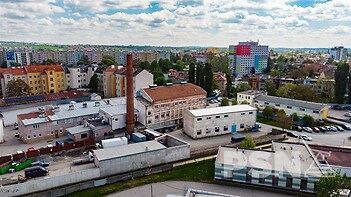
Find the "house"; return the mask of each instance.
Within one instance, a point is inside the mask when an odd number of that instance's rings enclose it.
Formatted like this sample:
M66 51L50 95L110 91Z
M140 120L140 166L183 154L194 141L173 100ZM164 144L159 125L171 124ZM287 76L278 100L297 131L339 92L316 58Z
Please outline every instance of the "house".
M218 84L218 87L220 91L225 91L226 89L227 84L226 73L218 72L216 73L214 73L214 80L216 80Z
M113 65L109 66L111 67L106 68L103 72L103 87L104 97L106 98L110 98L115 96L116 94L116 78L114 73L119 69L117 66Z
M319 179L324 173L316 158L306 143L282 142L272 142L272 150L245 149L236 147L222 146L219 149L215 163L215 180L257 185L268 187L279 188L289 190L301 191L311 193L315 193L317 189L316 184Z
M246 90L248 91L238 92L237 95L237 100L238 104L244 104L253 105L254 101L255 98L261 95L267 95L267 93L266 91L250 90Z
M327 118L330 107L329 105L318 103L305 101L280 97L271 96L265 95L261 95L255 98L254 99L254 106L261 108L265 108L267 106L279 109L283 109L286 113L287 114L291 114L296 113L301 116L308 115L312 116L315 119L325 119Z
M100 108L99 112L99 116L103 122L108 123L110 126L111 124L112 130L114 130L124 128L126 127L126 105L122 105L124 104L116 106L111 106ZM139 112L135 111L135 120L139 120L136 118L138 117L138 113Z
M142 88L145 88L153 84L153 74L152 74L146 70L136 69L134 69L133 74L133 88L134 96L136 96L138 91ZM115 89L116 87L116 97L122 97L126 96L126 73L127 71L126 66L115 71L116 84Z
M235 105L222 107L188 110L184 111L184 125L183 129L186 134L194 139L205 137L220 135L231 133L233 133L254 127L256 123L256 113L257 109L248 105Z
M135 98L135 107L139 113L139 122L148 128L152 128L156 130L163 129L173 128L182 126L183 120L183 114L185 110L198 109L205 108L206 104L206 91L200 87L193 84L187 83L172 85L174 84L168 84L165 86L151 86L148 88L142 88L139 95Z
M4 97L2 98L8 97L7 90L7 86L10 81L20 79L24 81L24 82L28 84L26 72L24 68L17 68L13 67L11 68L0 68L0 79L1 87L0 85L1 90L0 93L0 97Z

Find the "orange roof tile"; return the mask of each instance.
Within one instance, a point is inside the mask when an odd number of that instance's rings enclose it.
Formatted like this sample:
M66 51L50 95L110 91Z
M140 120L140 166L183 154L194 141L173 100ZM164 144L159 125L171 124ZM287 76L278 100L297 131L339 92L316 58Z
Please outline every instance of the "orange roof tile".
M151 98L154 102L157 101L167 100L181 98L193 96L200 95L206 96L206 91L200 87L193 84L188 83L188 84L183 85L177 84L179 85L167 86L162 86L154 88L145 88L143 89Z
M114 67L110 66L104 70L107 72L114 72L118 70L118 66L112 66Z
M0 73L5 74L20 75L25 75L26 73L24 68L0 68Z
M40 114L39 112L29 112L31 113L22 114L18 114L17 117L21 120L31 119L34 118L38 118ZM51 116L55 114L52 110L47 110L49 111L45 111L45 113L46 115Z
M121 74L127 70L127 69L128 68L125 67L121 68L115 71L114 74Z
M49 70L56 71L60 71L58 72L62 71L63 72L64 70L62 66L60 65L38 65L34 66L25 66L25 68L28 74L29 73L35 73L37 72L44 73L44 71Z

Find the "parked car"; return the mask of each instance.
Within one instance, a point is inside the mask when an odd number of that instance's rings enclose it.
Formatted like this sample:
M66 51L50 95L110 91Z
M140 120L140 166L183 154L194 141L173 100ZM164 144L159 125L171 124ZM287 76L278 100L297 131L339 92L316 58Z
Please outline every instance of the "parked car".
M351 130L351 126L350 128L349 126L344 124L340 124L341 127L345 130Z
M59 145L63 146L64 145L64 141L62 140L57 140L56 143L56 145Z
M313 127L311 128L314 132L319 133L320 131L317 127Z
M36 149L34 147L30 147L26 150L30 151L34 151Z
M312 141L312 138L306 135L302 134L299 136L299 139L302 139L306 141Z
M344 129L340 126L336 125L338 126L334 126L336 127L338 131L344 131Z
M302 131L302 127L300 126L298 126L296 127L297 131Z
M67 144L72 143L70 144L74 143L74 140L70 139L67 139L63 142Z
M344 113L344 116L349 117L351 117L351 112L348 112Z
M336 127L334 126L330 126L331 130L331 131L336 132L338 131Z
M40 166L45 167L49 166L50 163L49 162L41 161L38 161L34 162L30 165L33 166Z
M287 132L287 136L292 137L298 138L298 135L293 132Z
M302 127L303 131L310 133L314 132L313 131L310 127L303 127L303 129Z
M42 176L46 176L49 172L49 170L41 166L36 166L29 168L25 169L25 178L29 179Z
M320 129L319 130L322 132L326 132L327 131L325 127L323 126L318 128Z

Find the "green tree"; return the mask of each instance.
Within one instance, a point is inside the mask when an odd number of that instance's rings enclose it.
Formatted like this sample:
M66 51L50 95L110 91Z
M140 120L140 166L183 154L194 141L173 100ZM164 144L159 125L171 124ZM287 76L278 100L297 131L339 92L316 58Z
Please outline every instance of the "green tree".
M313 117L309 115L305 115L302 119L303 122L305 126L312 126L314 122L314 118Z
M200 64L196 66L196 85L203 87L204 85L204 70L203 65Z
M231 101L232 105L237 105L238 103L236 99L234 97Z
M298 121L299 119L299 117L297 113L294 113L290 115L293 120L294 121Z
M29 85L25 83L26 82L21 79L15 79L17 80L13 80L9 81L6 88L7 92L7 96L10 97L14 97L25 96L30 94L30 89Z
M208 96L212 95L213 87L213 78L212 65L210 63L206 63L204 69L204 87L203 87L206 92L207 92L207 96Z
M79 65L90 65L91 63L88 56L86 55L85 55L76 63Z
M292 125L293 122L291 117L290 117L286 115L285 114L285 110L284 113L280 112L280 109L277 114L277 116L276 120L278 124L283 130L284 132L284 129L290 129Z
M7 61L3 61L1 65L1 68L7 68Z
M245 139L240 143L242 144L240 144L242 148L255 148L256 146L256 145L251 135L246 135Z
M189 72L188 77L189 75L188 79L189 78L188 82L194 84L195 82L195 64L193 63L191 63L189 67Z
M88 87L94 92L96 92L98 88L98 84L99 82L98 78L96 74L95 74L91 77Z
M158 62L154 60L153 63L152 61L150 66L151 72L155 72L159 70L161 70L158 63L156 63Z
M172 66L172 64L169 59L162 59L162 57L159 61L159 63L160 69L161 69L163 73L167 73Z
M43 64L46 65L50 65L54 64L54 61L51 59L46 59L48 60L43 60Z
M177 60L175 66L174 64L174 69L178 71L183 71L185 66L184 62L181 60Z
M271 70L269 74L273 76L284 76L285 74L285 73L279 70L275 69L273 70Z
M139 68L142 69L150 70L151 68L150 63L148 61L144 61L139 63Z
M251 86L247 83L241 83L239 84L238 84L237 88L237 92L239 92L246 91L251 89Z
M332 172L329 171L328 173L323 175L319 180L317 183L317 188L318 188L317 192L317 196L320 197L337 197L341 196L341 190L346 189L350 189L351 185L351 181L346 175L346 173L343 175L340 174L340 171Z
M229 106L229 100L227 98L223 98L221 101L221 106Z
M267 94L271 96L276 96L277 92L276 84L271 80L267 80L269 81L266 81L264 86L266 91L267 91Z
M221 72L228 73L228 66L229 60L228 56L221 56L217 57L213 57L213 59L209 62L213 67L213 71L216 72Z
M225 95L229 98L231 98L232 82L230 72L227 72L226 75L227 84L226 85L226 93Z
M266 106L263 111L264 112L262 112L265 117L268 118L272 116L273 114L273 108L268 106Z
M349 72L349 67L347 63L345 62L340 62L342 63L338 63L337 68L334 75L335 81L335 101L340 104L343 103L344 103L344 96L346 92L347 81L347 77Z
M158 86L162 86L165 85L166 81L164 77L165 76L161 76L157 77L154 81L154 83L158 85Z
M267 66L263 71L264 74L269 74L271 71L271 69L274 65L274 63L270 57L268 57Z
M100 64L101 65L107 66L116 65L117 67L117 64L112 57L108 56L104 56L101 61Z
M288 83L286 84L285 85L280 87L277 91L278 92L276 92L278 96L288 98L293 98L296 96L292 93L294 93L294 89L298 86L295 84Z
M291 98L295 99L307 101L312 101L312 102L316 101L316 97L317 97L312 87L304 85L298 85L292 90L291 95L293 95L293 97Z

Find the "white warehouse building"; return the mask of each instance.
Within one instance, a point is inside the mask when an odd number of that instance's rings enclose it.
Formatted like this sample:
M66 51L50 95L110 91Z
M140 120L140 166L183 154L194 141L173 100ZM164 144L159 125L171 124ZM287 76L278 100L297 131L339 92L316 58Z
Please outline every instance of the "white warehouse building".
M206 137L226 134L233 133L254 127L256 123L256 117L257 109L248 105L232 105L234 106L229 106L213 108L190 110L185 111L184 116L184 125L183 129L186 134L194 139Z

